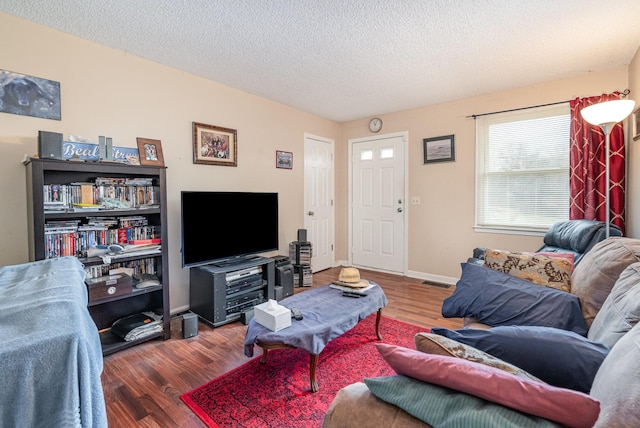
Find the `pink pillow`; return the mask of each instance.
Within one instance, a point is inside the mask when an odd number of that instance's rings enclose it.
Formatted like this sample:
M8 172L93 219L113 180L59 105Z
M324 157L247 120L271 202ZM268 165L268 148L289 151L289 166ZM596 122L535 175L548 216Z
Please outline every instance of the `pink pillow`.
M600 402L583 393L517 377L502 370L466 360L448 356L429 354L403 347L379 343L375 345L382 356L398 374L466 393L528 414L544 418L568 427L592 427L597 420L600 410Z

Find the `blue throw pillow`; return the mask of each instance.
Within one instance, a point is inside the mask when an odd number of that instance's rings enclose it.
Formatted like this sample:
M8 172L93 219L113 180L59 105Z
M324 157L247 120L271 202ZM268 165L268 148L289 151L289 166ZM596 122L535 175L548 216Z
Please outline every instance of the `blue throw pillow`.
M463 263L461 277L453 294L444 300L441 313L445 317L472 317L485 324L492 326L509 325L542 326L553 327L573 331L583 336L587 335L588 328L583 318L579 299L572 294L536 284L480 265Z
M441 328L432 328L432 333L438 334L483 351L518 367L552 385L589 393L597 371L610 350L604 344L591 341L573 332L554 328L534 326L502 326L486 330L468 329L452 330Z

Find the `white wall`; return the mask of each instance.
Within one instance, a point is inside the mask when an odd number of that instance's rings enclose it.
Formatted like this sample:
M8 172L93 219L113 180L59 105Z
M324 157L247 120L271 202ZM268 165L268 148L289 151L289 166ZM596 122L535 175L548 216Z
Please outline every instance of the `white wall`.
M0 265L28 262L26 186L25 169L21 162L25 154L32 155L37 152L37 133L42 130L95 138L99 135L110 135L117 146L136 147L136 136L161 140L167 170L169 235L165 240L169 247L171 308L176 309L188 305L188 270L180 268L180 190L232 190L277 191L280 195L280 254L288 254L288 242L295 240L297 229L304 227L303 206L303 141L305 132L333 139L339 136L339 124L212 82L41 26L0 13L0 68L60 82L61 89L62 121L57 121L0 113L0 178L1 182ZM236 129L238 134L238 167L193 165L192 121ZM275 168L275 150L294 152L294 169L288 170ZM216 207L209 213L212 224L224 225L224 207Z
M628 88L628 71L626 66L604 72L587 74L569 79L548 82L496 93L380 116L385 124L381 134L405 131L409 131L409 154L408 188L409 200L414 196L420 196L421 205L406 205L409 210L408 267L410 275L420 277L427 274L439 277L458 278L460 274L460 263L470 256L475 246L527 251L536 251L542 244L542 237L474 232L475 174L475 122L471 115L562 101ZM455 134L455 161L423 165L423 138ZM370 135L367 126L369 118L343 123L341 142L336 151L336 158L341 164L336 167L340 174L336 182L347 183L347 140ZM347 212L340 208L340 230L338 244L338 258L347 258L346 243ZM339 207L346 206L348 188L340 186L336 189ZM633 201L637 191L628 196Z

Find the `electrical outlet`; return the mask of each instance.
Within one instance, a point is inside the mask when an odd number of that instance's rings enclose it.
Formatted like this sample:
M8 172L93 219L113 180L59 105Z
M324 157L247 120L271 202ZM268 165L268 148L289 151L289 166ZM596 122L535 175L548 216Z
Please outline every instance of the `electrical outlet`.
M413 205L420 205L420 197L418 196L413 196L411 199L412 206Z

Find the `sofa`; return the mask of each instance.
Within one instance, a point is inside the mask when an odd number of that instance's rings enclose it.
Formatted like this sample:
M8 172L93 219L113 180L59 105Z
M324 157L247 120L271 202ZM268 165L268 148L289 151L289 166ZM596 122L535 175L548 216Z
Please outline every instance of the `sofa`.
M606 230L605 223L601 221L582 219L577 220L569 220L558 222L552 225L543 237L543 245L535 252L572 254L574 259L574 263L577 267L585 254L599 242L606 238ZM486 251L486 248L478 247L473 250L473 255L467 261L471 263L483 264ZM622 236L622 232L618 226L611 224L609 227L610 237L618 237Z
M511 426L640 427L640 369L640 324L640 239L613 237L596 243L571 273L569 291L534 282L494 269L472 263L462 263L463 272L454 292L443 304L443 315L473 319L474 323L457 330L433 328L415 336L415 350L381 343L376 345L382 356L396 372L395 376L365 379L341 389L335 397L323 421L324 428L374 426L386 427Z

